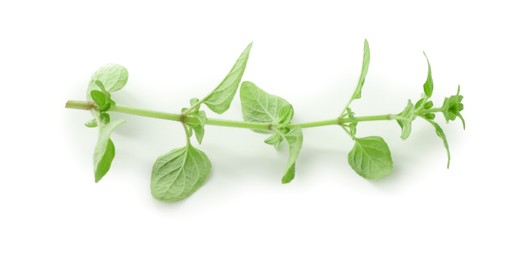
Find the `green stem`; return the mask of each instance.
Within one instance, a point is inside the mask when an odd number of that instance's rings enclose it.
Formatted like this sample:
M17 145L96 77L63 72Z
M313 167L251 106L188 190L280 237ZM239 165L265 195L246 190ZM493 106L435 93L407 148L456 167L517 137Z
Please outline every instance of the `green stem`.
M78 101L68 100L65 107L68 108L74 109L89 110L96 108L96 107L95 103L86 101Z
M124 106L120 106L116 105L116 106L110 108L109 111L118 112L122 113L135 115L145 117L162 119L176 121L182 121L183 116L181 114L177 114L162 112L143 109L132 107Z
M443 110L443 108L433 108L429 109L425 109L420 112L423 114L431 113L442 112Z
M197 118L180 114L162 112L132 107L116 105L110 108L109 111L140 116L174 121L194 123L200 122ZM274 125L267 123L259 123L239 121L210 118L207 118L206 124L211 125L227 127L241 128L265 130L271 130ZM293 124L288 125L291 127L309 128L333 125L341 125L350 122L350 118L337 118L335 119ZM83 101L68 101L65 108L88 110L96 108L95 104L93 102ZM395 119L395 115L389 114L384 115L379 115L355 117L356 122L359 122L385 120L390 120Z
M209 125L240 128L258 129L263 130L269 130L272 128L272 124L266 123L256 123L240 121L228 120L217 119L211 118L207 118L206 124Z

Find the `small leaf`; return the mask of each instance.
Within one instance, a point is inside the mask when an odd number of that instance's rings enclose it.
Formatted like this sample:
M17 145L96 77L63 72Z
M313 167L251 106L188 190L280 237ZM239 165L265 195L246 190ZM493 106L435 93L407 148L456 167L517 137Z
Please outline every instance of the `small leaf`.
M105 112L101 112L99 115L101 121L103 125L105 125L109 124L110 120L110 116L109 114Z
M257 87L254 83L246 81L241 84L240 95L242 110L244 120L248 122L269 123L277 123L280 121L280 117L279 113L281 108L285 106L291 105L284 99L270 94ZM253 130L260 133L272 133L272 130Z
M294 179L295 175L295 169L296 161L300 152L302 146L303 140L303 135L300 127L292 127L288 133L282 136L288 144L289 153L287 166L281 182L285 184L290 182Z
M201 126L204 126L206 122L207 119L205 111L199 111L195 114L198 119Z
M355 91L352 96L352 100L361 98L361 93L365 80L368 71L370 60L370 53L369 44L367 40L365 40L364 43L363 61L362 66L361 72Z
M189 102L191 106L192 106L199 102L199 99L197 98L191 98Z
M425 109L429 109L433 107L433 102L431 101L429 101L425 103L424 107Z
M90 82L90 88L97 87L97 81L100 81L104 87L102 88L109 92L113 92L117 91L121 89L126 85L128 78L128 73L127 69L120 65L114 64L109 64L102 67L94 73Z
M154 197L162 201L178 201L186 198L192 194L203 185L210 174L211 170L211 164L206 154L192 146L189 146L181 148L175 149L166 154L159 157L154 164L151 179L151 192Z
M119 126L125 122L124 120L119 120L106 125L100 126L99 130L99 134L93 157L94 163L94 167L95 181L97 182L101 180L106 174L110 168L112 162L115 155L115 148L113 143L110 138L111 133Z
M412 122L416 117L414 113L414 105L410 102L412 101L408 101L406 108L401 113L397 115L396 121L400 126L402 130L401 134L401 138L404 140L408 138L411 132L411 126Z
M98 122L94 119L91 120L85 123L85 126L89 128L94 128L98 126L97 123Z
M427 119L425 120L427 121L434 126L436 133L442 140L445 148L447 152L447 156L448 160L447 163L447 168L449 168L451 157L448 143L444 132L440 126L435 122L431 120Z
M458 90L456 95L451 96L445 99L442 108L442 112L448 124L449 121L453 121L458 117L459 117L463 124L463 128L465 129L465 121L461 114L461 110L462 112L464 108L463 102L462 104L463 99L463 95L459 95L460 89L458 85Z
M288 104L281 107L278 112L278 121L277 123L281 125L286 125L290 123L294 115L294 110L292 106L293 105Z
M373 180L382 178L390 174L393 168L393 164L390 151L388 146L382 138L377 136L370 136L372 137L358 138L355 139L355 144L348 156L348 161L350 165L358 174L366 179Z
M283 140L282 135L277 133L275 133L263 141L267 144L272 145L277 149L279 148L279 146Z
M423 86L426 97L429 98L432 96L434 86L432 76L431 67L427 56L426 53L423 52L427 61L428 69L427 79Z
M415 107L417 109L424 105L424 103L426 100L426 98L422 98L416 102Z
M430 119L435 119L436 115L432 113L428 113L424 115L425 118Z
M94 84L102 91L105 92L107 92L105 88L103 83L99 80L95 80Z
M92 90L90 94L93 101L95 102L98 107L100 111L104 111L104 109L107 103L106 101L106 97L103 92L96 90Z
M193 125L192 128L193 129L197 140L199 144L201 144L204 136L205 132L203 125Z
M195 119L186 123L188 127L187 127L190 137L192 134L192 132L194 132L196 136L196 138L199 144L201 144L205 133L204 127L207 119L206 116L205 111L196 111L198 112L194 112L188 117L197 119L197 123Z
M347 116L350 121L347 125L349 129L349 134L350 132L351 137L355 137L357 129L358 122L357 122L354 114L351 109L352 108L347 107L344 115L346 118Z
M242 53L230 71L224 79L203 101L211 110L215 112L220 114L228 110L240 83L246 67L252 45L251 42Z

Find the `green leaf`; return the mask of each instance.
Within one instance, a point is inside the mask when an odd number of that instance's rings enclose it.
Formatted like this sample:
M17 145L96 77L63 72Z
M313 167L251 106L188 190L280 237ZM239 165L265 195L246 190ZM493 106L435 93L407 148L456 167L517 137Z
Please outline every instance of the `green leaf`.
M105 90L109 92L113 92L117 91L121 89L126 85L128 78L128 73L127 69L120 65L114 64L109 64L102 67L93 74L90 83L90 90L97 86L96 82L100 81L104 87L104 91Z
M274 149L278 149L280 144L283 140L283 138L281 134L277 133L275 133L263 141L267 144L272 145L276 148Z
M104 112L100 112L99 115L101 121L103 125L105 125L109 123L110 121L110 115L108 113Z
M159 157L154 164L151 179L151 192L154 197L162 201L178 201L186 198L192 194L203 185L210 174L211 170L211 164L206 154L192 146L186 146L186 147L175 149L166 154Z
M427 109L431 109L433 106L433 101L429 101L425 103L424 108Z
M452 121L459 117L462 122L463 126L464 130L465 128L465 121L461 114L461 110L462 112L464 108L463 102L462 104L463 96L459 95L460 91L460 87L458 85L458 90L456 95L453 95L445 99L442 107L442 111L445 118L447 122Z
M110 138L111 133L119 126L125 122L125 120L119 120L109 124L100 126L99 129L99 134L93 157L94 163L94 167L95 181L97 182L101 180L106 174L110 168L110 167L115 155L115 148L113 143Z
M370 60L370 53L369 44L367 40L365 40L364 43L363 61L362 66L361 73L355 91L352 96L352 100L361 98L361 93L363 85L364 85L366 76L368 71Z
M240 83L246 67L252 45L251 42L242 53L230 71L224 79L208 96L204 98L203 102L213 111L220 114L228 110L236 92Z
M418 108L424 107L426 100L426 98L421 98L421 99L417 101L415 105L415 109L420 109Z
M107 102L106 101L106 96L100 91L96 90L92 90L90 93L92 99L96 104L99 108L100 112L101 110L102 112L105 107Z
M429 98L432 96L433 92L434 85L433 82L431 68L427 55L423 52L427 61L428 69L427 79L423 86L426 97Z
M448 143L444 132L440 126L435 122L431 120L425 118L426 122L427 121L434 126L436 134L442 139L444 146L447 152L447 156L448 160L447 163L447 167L448 169L450 164L451 158L451 156Z
M370 136L372 137L358 138L355 139L355 144L348 156L348 161L351 167L361 176L366 179L373 180L382 178L390 174L393 168L393 164L389 148L385 141L380 137L376 136Z
M197 140L199 144L201 144L204 136L205 132L203 125L193 125L192 128L193 129Z
M412 121L417 117L414 113L414 106L411 102L410 100L409 100L406 107L401 113L397 115L396 121L400 126L402 130L401 134L401 138L404 140L408 138L411 132L411 127Z
M293 105L288 104L281 107L278 112L278 124L282 125L286 125L290 123L294 115L294 110L292 106Z
M192 123L187 123L190 136L191 134L192 136L192 129L195 134L197 140L199 144L201 144L205 133L204 127L205 127L206 120L207 120L205 111L196 111L198 112L194 112L188 117L193 117L197 119L198 120L197 122L193 121Z
M347 117L350 121L349 123L345 124L349 129L349 134L352 136L350 137L355 137L357 129L358 122L357 122L354 114L351 109L352 108L347 107L344 114L343 113L343 117Z
M85 126L89 128L94 128L98 126L97 121L94 119L91 120L85 123Z
M281 118L279 113L282 108L283 107L291 105L284 99L270 94L257 87L254 83L247 81L242 83L240 90L240 96L243 116L244 120L248 122L269 123L275 124L279 122ZM268 133L273 132L270 130L253 130L260 133Z
M282 179L282 183L289 183L294 179L295 175L295 165L302 146L303 140L303 135L300 127L292 127L288 133L284 134L280 132L282 134L282 138L285 139L288 144L289 153L287 166L284 174Z
M433 119L431 120L435 119L436 115L432 113L428 113L423 116L428 119Z

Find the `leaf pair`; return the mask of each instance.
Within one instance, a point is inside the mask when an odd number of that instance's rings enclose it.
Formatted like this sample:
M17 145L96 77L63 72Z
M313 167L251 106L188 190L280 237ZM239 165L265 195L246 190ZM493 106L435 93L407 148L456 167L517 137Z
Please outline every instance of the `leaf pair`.
M206 154L193 146L189 142L187 146L173 150L157 159L153 167L151 179L151 193L157 199L164 201L178 201L186 198L192 194L203 185L210 174L211 170L211 163ZM252 43L246 47L222 82L209 94L201 100L194 98L189 102L192 107L183 109L182 112L186 117L184 124L189 139L193 132L201 145L205 132L204 127L207 120L205 112L199 109L201 104L205 104L214 112L221 114L228 110L237 91L247 63L252 45Z
M340 118L348 118L349 123L341 124L350 135L354 139L355 143L348 155L348 162L354 171L356 172L365 179L374 180L382 178L390 174L393 168L393 164L390 151L387 144L381 137L375 136L360 138L355 137L357 129L357 122L352 111L349 106L353 100L361 98L362 91L369 68L370 58L370 50L368 41L365 39L364 44L363 58L361 71L357 85L353 94L346 106L344 110L341 114ZM403 116L401 116L402 122L405 122Z
M109 64L102 67L94 73L88 87L88 99L91 99L97 106L99 110L93 111L95 119L87 123L86 126L91 127L99 126L99 133L93 157L95 181L98 182L104 177L109 170L112 162L115 156L115 147L113 142L110 137L112 132L119 126L126 121L120 120L114 122L110 122L110 115L106 113L115 102L111 98L111 93L119 90L123 88L127 82L128 78L128 73L125 67L114 64Z
M297 126L293 127L286 127L291 121L294 115L294 110L290 103L280 97L272 95L264 91L251 82L245 81L240 88L240 95L242 110L244 121L259 123L265 123L269 124L269 130L252 130L259 133L272 134L265 142L274 146L278 147L283 140L287 141L289 151L288 162L282 179L282 183L288 183L294 179L295 175L295 165L302 146L303 137L301 128Z
M460 111L463 110L463 105L461 102L464 97L459 95L459 86L458 91L456 95L445 99L442 109L445 116L446 120L453 120L459 116L463 122L463 127L465 127L465 123L462 116L461 117ZM432 96L434 84L433 82L431 68L430 63L428 57L424 54L426 58L428 67L428 71L427 78L423 86L425 95L425 98L421 99L416 105L416 109L419 106L425 109L429 109L433 107L432 101L426 101ZM425 114L420 116L431 124L434 128L436 133L442 140L447 153L447 168L449 168L451 156L447 139L445 134L441 127L437 123L433 121L435 115L431 113Z

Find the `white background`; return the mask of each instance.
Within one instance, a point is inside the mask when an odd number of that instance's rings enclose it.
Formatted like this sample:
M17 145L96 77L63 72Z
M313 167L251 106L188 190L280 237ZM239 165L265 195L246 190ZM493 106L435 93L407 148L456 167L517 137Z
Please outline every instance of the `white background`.
M143 1L1 1L0 6L0 63L1 107L0 252L0 259L220 259L526 259L527 236L525 148L524 101L527 51L525 8L517 1L324 1L320 3L283 1ZM294 105L296 123L336 117L352 93L359 75L364 37L371 43L371 64L362 99L352 104L355 113L365 115L401 112L408 99L419 99L426 76L425 50L430 58L435 84L435 102L440 105L444 96L454 94L459 83L465 99L466 132L458 121L448 124L439 116L450 143L453 158L450 169L446 170L446 153L430 125L416 120L411 138L402 142L396 122L373 122L359 125L359 135L382 135L391 148L395 165L394 174L383 180L369 183L353 172L347 163L347 154L354 143L337 126L304 130L304 147L297 163L297 178L289 186L280 184L288 150L277 151L262 142L264 137L250 131L209 126L201 148L213 162L213 172L203 188L181 203L162 203L152 198L149 191L150 171L156 157L184 144L183 131L178 123L113 114L129 121L112 136L118 150L112 169L99 184L94 184L91 159L97 131L82 126L90 117L88 112L63 109L66 99L83 99L91 73L105 63L119 63L129 68L129 84L115 96L117 103L176 113L193 97L202 97L221 81L245 46L255 41L244 78L252 81L269 92L284 97ZM208 112L209 117L241 119L240 103L237 96L228 112L220 116Z

